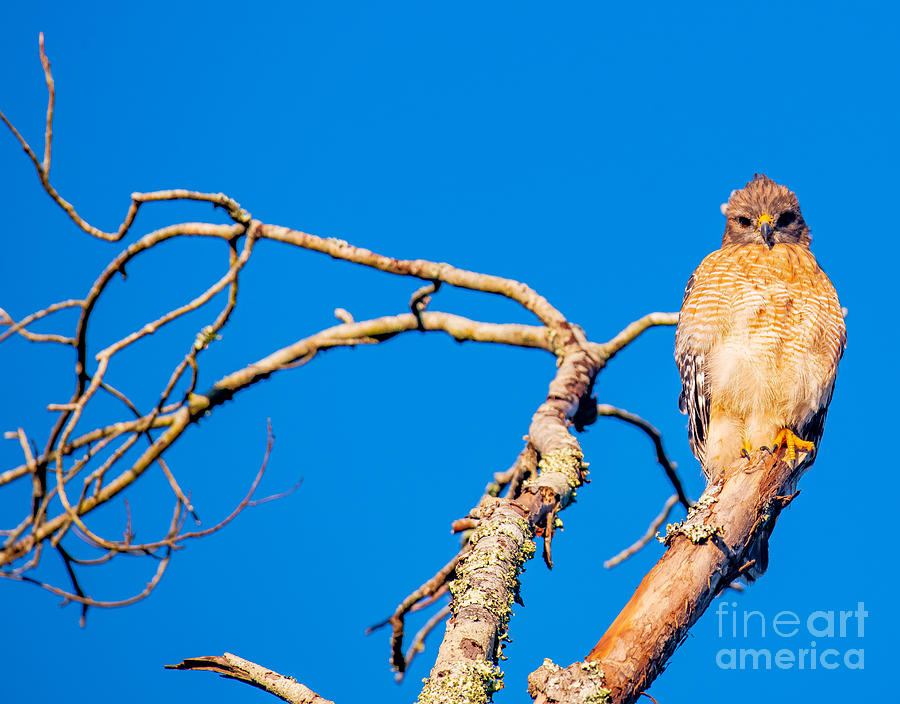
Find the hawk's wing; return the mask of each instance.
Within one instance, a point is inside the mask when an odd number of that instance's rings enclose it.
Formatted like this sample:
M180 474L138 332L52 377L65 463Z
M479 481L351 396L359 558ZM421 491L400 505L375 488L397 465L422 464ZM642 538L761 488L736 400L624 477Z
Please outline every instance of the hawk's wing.
M690 333L691 320L685 320L685 305L690 295L695 282L695 274L692 274L686 286L679 323L676 332L675 356L682 383L682 389L679 399L679 410L688 416L688 432L691 449L703 466L705 459L705 446L710 414L710 397L705 378L704 353L694 342Z
M828 327L825 344L822 345L823 351L830 348L832 361L830 368L831 383L826 387L817 410L791 429L796 435L805 440L812 442L817 450L822 437L827 413L833 394L838 364L842 358L846 345L846 329L835 293L835 311L830 311L830 318L829 322L824 324Z

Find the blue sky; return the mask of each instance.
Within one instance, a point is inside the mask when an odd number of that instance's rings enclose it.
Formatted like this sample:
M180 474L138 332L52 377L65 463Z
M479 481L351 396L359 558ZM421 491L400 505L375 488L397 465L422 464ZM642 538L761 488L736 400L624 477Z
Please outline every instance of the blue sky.
M724 597L736 612L760 611L768 620L767 636L732 637L711 609L650 690L660 703L733 701L733 692L765 689L776 702L853 693L862 700L884 695L898 625L888 550L900 487L889 447L896 389L895 232L897 9L887 3L714 3L642 5L586 3L308 3L74 4L35 2L7 6L0 28L0 106L35 146L41 144L46 95L37 54L37 32L44 31L58 89L52 181L86 218L108 230L119 225L131 192L176 187L226 192L264 221L340 238L393 256L436 260L527 281L599 342L650 310L677 310L689 272L721 241L720 203L759 170L796 191L814 236L813 249L848 309L848 343L819 459L772 537L770 571L747 592ZM474 505L492 472L508 467L556 368L546 353L466 344L417 333L371 348L335 351L260 385L218 411L173 450L169 461L208 526L239 502L263 455L267 417L278 436L262 494L305 481L294 496L249 510L220 534L187 546L149 600L125 609L92 612L81 630L76 609L28 585L1 582L5 701L70 701L264 701L266 694L204 674L167 672L161 666L191 656L232 652L290 675L335 701L412 701L435 652L434 640L400 688L389 673L387 634L362 635L457 550L448 525ZM607 418L581 437L594 480L564 514L565 530L554 543L554 572L533 561L523 579L524 608L516 608L501 701L526 702L525 677L547 657L565 665L586 655L662 550L655 545L611 572L601 562L638 537L670 493L648 441L635 430ZM240 308L202 362L206 382L333 323L338 305L360 319L401 312L417 284L271 243L262 243L243 277ZM125 245L90 240L52 204L11 135L0 135L0 196L6 223L0 267L0 306L19 316L57 300L83 296L100 269ZM203 290L221 273L225 253L207 243L178 242L135 262L102 300L88 344L96 350ZM598 398L641 414L658 426L694 497L703 485L678 412L672 329L651 331L601 373ZM11 340L0 346L4 377L0 425L44 439L53 419L45 404L68 400L70 353ZM193 334L215 314L207 310L124 356L110 377L147 408ZM864 669L733 671L716 666L718 651L740 648L865 650ZM124 559L84 574L84 587L97 598L121 599L144 586L155 566ZM431 307L493 321L532 322L510 302L444 288ZM171 510L164 479L148 473L130 499L139 537L156 535ZM868 613L863 636L812 637L804 621L815 611L854 610L861 601ZM206 206L161 205L142 209L132 236L181 220L222 220ZM781 611L795 612L804 624L793 638L777 636L770 622ZM92 517L98 530L121 531L124 508L119 504ZM18 521L22 497L7 489L0 502L4 525ZM17 442L0 443L1 470L21 462ZM43 576L63 582L62 567L47 555ZM111 403L102 418L120 419Z

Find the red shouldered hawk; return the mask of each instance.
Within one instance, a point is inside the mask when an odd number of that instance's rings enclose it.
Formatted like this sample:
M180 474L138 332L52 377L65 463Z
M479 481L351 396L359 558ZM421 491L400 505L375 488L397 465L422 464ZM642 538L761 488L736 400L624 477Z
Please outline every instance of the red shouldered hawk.
M687 282L677 330L675 355L683 386L679 402L680 411L687 414L690 445L708 479L761 447L773 451L780 445L787 446L787 458L795 467L798 460L811 465L822 434L838 366L846 344L846 329L836 290L809 250L811 238L794 192L758 173L743 189L733 192L726 207L727 222L722 247L706 257Z

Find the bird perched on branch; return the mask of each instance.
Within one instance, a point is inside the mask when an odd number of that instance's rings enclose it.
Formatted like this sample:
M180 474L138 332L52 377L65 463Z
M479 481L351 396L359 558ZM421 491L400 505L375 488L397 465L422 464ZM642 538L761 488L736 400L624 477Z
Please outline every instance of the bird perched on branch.
M708 479L760 448L787 447L786 459L796 467L798 462L811 464L822 436L826 414L832 396L837 368L846 344L846 329L836 290L810 251L811 238L794 192L758 173L743 189L734 191L723 210L728 218L721 248L706 257L687 282L677 330L675 355L683 386L679 402L680 410L688 415L689 442Z

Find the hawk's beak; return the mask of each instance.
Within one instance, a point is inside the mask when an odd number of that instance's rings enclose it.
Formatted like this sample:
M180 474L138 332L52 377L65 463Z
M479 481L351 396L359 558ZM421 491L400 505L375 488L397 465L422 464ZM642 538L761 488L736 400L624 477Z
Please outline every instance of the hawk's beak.
M773 223L772 216L767 213L760 215L757 222L759 231L767 247L770 249L775 245L773 234Z
M764 242L770 250L774 245L773 227L767 222L763 222L760 226L759 230L762 236Z

